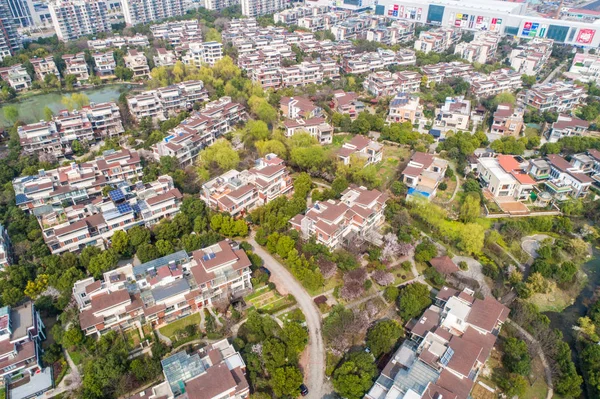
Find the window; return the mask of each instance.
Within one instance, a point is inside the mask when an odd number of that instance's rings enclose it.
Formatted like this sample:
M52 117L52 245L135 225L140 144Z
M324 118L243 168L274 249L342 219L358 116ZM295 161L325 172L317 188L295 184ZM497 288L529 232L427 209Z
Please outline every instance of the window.
M68 245L72 243L73 241L73 239L68 239L70 240L66 240L64 243L64 245Z

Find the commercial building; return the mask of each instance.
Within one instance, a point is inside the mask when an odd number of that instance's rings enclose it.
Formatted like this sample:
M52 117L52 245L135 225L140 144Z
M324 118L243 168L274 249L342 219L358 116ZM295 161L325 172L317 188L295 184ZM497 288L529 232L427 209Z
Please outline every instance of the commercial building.
M579 118L570 115L560 114L559 115L556 122L553 122L551 129L547 132L547 138L548 142L555 143L561 138L575 136L586 136L590 123Z
M268 203L280 196L291 194L293 187L293 183L283 161L274 154L268 154L264 157L256 160L253 168L240 172L236 170L231 170L216 178L209 181L202 186L201 197L208 205L212 209L228 213L235 217L242 216L254 208Z
M43 352L40 342L45 339L45 326L35 305L30 301L17 307L6 306L0 309L0 363L1 369L0 374L1 380L0 384L9 392L18 386L12 383L19 381L19 386L31 384L36 374L45 373L42 367L41 359ZM45 384L39 389L46 390L52 387Z
M478 158L477 171L485 192L489 193L494 197L501 200L527 200L532 192L535 181L524 171L527 165L523 165L511 155L498 155L498 157L482 157Z
M28 90L31 86L31 78L22 64L17 64L8 67L0 68L0 76L2 80L6 82L16 91L21 91Z
M517 98L519 103L524 106L528 106L533 108L540 112L550 111L563 112L571 110L581 103L586 94L584 87L579 86L561 81L543 84L536 84L530 89L520 92Z
M456 44L454 54L459 54L461 58L465 59L471 63L476 62L484 64L492 60L495 56L499 42L501 38L497 33L482 31L484 32L476 32L474 39L470 42L461 42Z
M445 177L445 173L448 167L448 162L442 159L426 153L419 152L415 152L412 156L407 165L401 174L403 183L408 187L408 196L416 196L423 197L429 200L435 196L439 185Z
M0 270L4 270L8 266L12 264L12 255L11 244L7 229L2 225L0 225Z
M441 53L447 50L461 39L462 35L462 30L455 28L437 28L432 30L420 32L419 36L415 42L413 47L416 51L420 51L426 53L432 52Z
M246 119L246 111L242 105L231 101L228 96L221 99L207 104L204 110L194 113L174 128L166 138L152 146L153 155L158 162L162 156L170 156L177 159L179 167L184 168L193 164L201 150L213 144L218 138L232 130L235 125Z
M77 281L73 287L73 296L78 306L80 326L86 335L95 335L100 336L112 330L127 330L148 323L156 328L210 306L215 302L230 300L252 288L250 277L250 262L245 252L233 241L225 240L208 247L189 253L181 251L135 266L128 264L104 273L102 279L96 280L92 277Z
M75 40L82 36L91 35L95 35L101 32L110 32L111 27L107 13L107 2L99 0L59 0L49 4L49 9L55 31L59 39L64 42Z
M443 128L445 130L468 130L471 112L471 105L470 101L461 96L456 97L447 97L444 104L438 111L437 109L434 125L439 128Z
M538 75L549 59L552 52L553 40L538 38L532 39L512 50L509 56L509 61L512 68L519 73L532 76Z
M380 71L369 74L363 83L364 89L374 96L379 97L394 96L398 93L412 93L419 92L422 81L422 75L417 72L409 71L403 71L394 73L386 71Z
M88 66L85 60L84 53L83 52L75 54L66 54L61 57L65 62L66 67L64 72L64 76L71 75L75 76L78 84L86 82L89 78L89 71Z
M133 71L133 78L140 78L149 76L150 70L146 57L143 53L136 50L128 50L127 55L124 56L125 66Z
M531 39L537 37L551 39L556 42L583 47L597 48L600 44L600 35L595 24L579 21L560 20L538 16L526 15L527 3L519 2L509 2L493 0L468 0L457 2L453 0L380 0L375 8L375 15L384 15L390 18L433 25L445 28L459 28L477 31L489 31L505 35L510 35L526 39Z
M383 157L383 145L364 136L360 135L356 135L348 142L344 143L337 153L337 157L342 161L344 165L350 165L353 158L355 157L360 160L364 161L365 166L381 162Z
M242 14L248 17L255 17L268 14L272 14L287 7L288 2L285 0L240 0Z
M147 398L152 399L182 397L190 399L234 398L239 399L245 399L249 397L249 385L245 377L246 367L240 354L225 339L211 344L190 355L184 351L176 353L162 360L163 373L165 377L165 381L153 387L147 389L134 395L131 399L138 399Z
M491 124L490 133L500 136L508 136L519 137L523 129L524 125L523 117L524 113L523 109L514 106L510 104L499 104L493 115L492 126Z
M9 0L0 1L0 60L4 59L5 57L14 55L15 52L21 48L22 44L20 36L17 31L18 26L17 25L18 21L14 18L11 11Z
M60 74L52 56L49 56L44 58L36 58L29 60L33 66L36 76L38 80L43 81L46 75L51 74L55 75L60 80Z
M409 93L400 92L390 101L389 108L389 113L386 120L391 123L403 123L408 121L412 124L418 123L423 116L423 107L420 103L420 99L416 96L408 94Z
M331 249L344 245L348 245L360 240L378 243L380 239L379 228L384 222L384 210L386 206L387 195L377 190L369 190L364 187L352 186L344 191L340 200L316 201L306 213L297 215L290 220L292 227L298 231L305 240L314 237L317 243L325 245Z
M331 104L331 108L337 112L341 114L346 114L353 118L357 117L359 114L365 110L365 105L362 101L358 100L358 95L353 92L345 92L342 90L335 90Z
M172 17L180 16L184 14L183 2L178 0L121 0L121 8L127 25L131 26L153 22Z
M418 320L410 320L406 327L409 331L409 336L386 365L373 386L364 397L368 399L375 399L392 396L401 398L422 399L439 398L468 399L476 381L492 351L501 328L508 317L509 309L492 297L476 298L474 292L466 287L462 292L443 286L433 303Z

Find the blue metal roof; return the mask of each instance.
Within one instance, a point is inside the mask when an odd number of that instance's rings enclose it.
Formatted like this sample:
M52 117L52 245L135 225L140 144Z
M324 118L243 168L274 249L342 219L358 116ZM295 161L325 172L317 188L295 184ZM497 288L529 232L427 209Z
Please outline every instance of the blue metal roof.
M137 266L133 266L133 271L134 275L141 275L146 274L147 270L152 268L156 269L161 266L168 265L171 261L180 262L184 260L188 260L189 257L186 251L182 250L171 254L167 255L163 257L156 259Z
M25 203L29 201L29 198L24 194L18 194L15 196L16 204L19 205Z

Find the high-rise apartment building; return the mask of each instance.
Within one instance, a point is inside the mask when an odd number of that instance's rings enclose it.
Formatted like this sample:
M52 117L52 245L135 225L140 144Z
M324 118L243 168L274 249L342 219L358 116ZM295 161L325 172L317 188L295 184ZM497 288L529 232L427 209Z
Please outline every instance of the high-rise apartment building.
M13 19L22 27L26 27L34 25L34 21L33 16L35 12L32 0L8 0L8 5L10 9Z
M16 21L11 13L9 2L9 0L0 0L0 61L5 57L12 55L17 50L21 47L21 40L17 32L17 28Z
M287 7L289 0L241 0L241 4L242 14L248 17L255 17L263 15L270 14L274 13Z
M106 2L99 0L74 0L64 1L60 0L54 3L51 3L49 7L52 19L53 25L59 40L64 41L76 40L78 38L85 35L92 35L101 32L108 32L111 28L107 14L107 7Z
M121 0L121 6L127 25L131 26L139 24L152 22L171 17L183 15L185 11L182 0Z
M219 11L225 8L235 5L240 4L240 0L203 0L204 6L206 8L210 10L214 10Z

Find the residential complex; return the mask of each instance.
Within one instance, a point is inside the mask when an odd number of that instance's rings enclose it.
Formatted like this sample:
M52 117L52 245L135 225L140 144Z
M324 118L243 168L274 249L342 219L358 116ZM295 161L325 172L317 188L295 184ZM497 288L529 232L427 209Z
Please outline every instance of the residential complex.
M570 110L579 105L586 94L584 87L579 86L561 81L556 81L558 82L537 84L530 89L520 92L517 98L519 103L524 106L528 106L533 108L540 112L548 111L563 112Z
M498 34L491 32L482 31L484 32L476 32L474 39L470 42L461 42L456 44L454 54L459 54L464 59L472 63L477 62L481 64L484 64L493 59L496 53L498 44L501 38Z
M109 103L97 104L93 103L77 111L70 112L65 110L59 112L51 121L43 121L33 124L18 126L18 132L22 149L25 153L47 153L59 158L72 153L71 144L76 140L81 143L90 142L109 136L119 135L124 132L119 109L116 103Z
M8 1L0 1L0 61L6 57L14 55L15 51L21 48L22 44L21 38L17 32L18 22L13 18L10 6Z
M27 302L17 307L6 306L0 309L0 347L1 383L7 394L16 395L18 391L37 390L44 392L52 387L51 369L43 369L41 358L43 353L41 341L46 339L45 326L38 311L32 302Z
M16 91L21 91L29 89L31 86L31 78L22 64L18 64L7 67L0 68L0 76L2 80L6 82Z
M523 118L524 114L524 110L509 104L499 104L493 115L492 124L489 133L501 136L508 136L519 137L524 127L524 123Z
M549 154L544 158L550 167L549 176L545 183L547 190L559 200L568 199L567 195L571 196L575 198L585 197L594 181L589 174L597 172L597 166L600 160L599 153L594 150L590 150L587 154L577 154L572 157L571 162L569 162L559 155L553 154ZM585 159L585 165L577 161L581 159ZM533 168L530 173L535 174Z
M246 111L242 105L231 101L230 97L224 97L219 100L207 104L202 111L195 112L173 129L167 137L158 143L152 146L153 155L158 162L162 156L170 156L177 159L179 167L184 168L193 164L201 150L213 144L218 138L232 130L235 125L242 122L246 119Z
M527 166L522 164L514 157L510 155L498 155L496 158L492 157L482 157L478 158L478 162L477 169L480 180L484 188L484 192L488 192L492 197L500 199L517 200L524 200L528 199L536 182L527 174L525 170Z
M146 117L160 120L164 120L178 112L187 108L191 108L195 102L204 101L208 99L208 94L202 81L186 81L178 84L153 90L149 90L126 98L131 115L137 120ZM231 102L232 101L222 99L218 101ZM216 105L216 101L213 105Z
M103 77L110 77L114 76L114 72L117 65L115 60L113 51L107 51L103 53L94 53L92 56L94 60L95 66L95 71L98 76Z
M552 50L553 40L539 38L535 38L521 45L511 51L509 58L510 66L516 71L522 74L534 76L539 73L550 57Z
M522 83L521 74L506 68L505 68L494 71L488 75L477 73L473 73L470 75L463 78L470 83L470 91L477 97L482 98L491 97L504 92L513 92L522 88Z
M437 28L435 29L421 32L414 44L414 49L426 53L432 52L441 53L460 41L463 32L459 29L451 28Z
M202 31L198 20L184 20L182 21L171 21L158 24L154 24L150 26L150 30L154 38L163 39L171 45L175 47L184 45L195 42L202 42Z
M409 71L402 71L393 73L386 71L382 71L369 74L363 83L364 89L374 96L379 97L394 96L398 93L414 93L419 92L422 81L422 75L417 72Z
M493 348L500 330L507 318L510 310L492 297L476 298L474 291L467 288L460 292L448 287L442 287L435 299L434 304L427 309L418 320L408 321L409 338L405 340L384 368L374 385L364 397L368 399L376 399L384 397L396 397L420 399L442 398L467 399Z
M381 162L383 158L383 145L364 136L360 135L356 135L348 142L344 143L337 153L337 157L342 161L344 165L350 165L353 157L355 157L364 161L365 165L375 164Z
M332 109L341 114L346 114L353 118L357 117L359 114L365 110L365 105L362 101L358 100L358 94L351 92L345 92L342 90L335 90L332 101L330 105Z
M60 75L58 69L52 56L49 56L44 58L36 58L29 60L33 66L36 76L38 80L43 81L46 75L55 75L60 80Z
M352 74L360 74L380 70L393 65L407 66L416 64L416 56L414 52L410 50L401 50L396 52L379 48L376 52L351 55L344 56L342 60L342 68L345 73Z
M294 97L282 97L280 101L280 108L284 116L284 117L292 119L300 118L305 119L309 119L322 116L323 110L306 97L296 96Z
M185 11L183 8L183 2L176 0L121 0L121 8L123 12L126 24L131 26L153 22L172 17L183 15Z
M563 114L559 114L557 121L552 123L552 127L547 133L547 141L553 143L564 137L577 136L586 136L590 124L589 122L573 116Z
M344 245L348 245L357 240L361 240L373 242L380 242L379 228L384 222L384 210L386 206L387 195L377 190L369 190L364 187L350 187L343 192L340 200L316 201L304 215L298 214L290 220L292 227L298 231L304 239L314 237L317 243L325 245L331 249Z
M61 57L65 62L66 67L65 68L64 75L73 75L77 78L77 83L80 84L86 82L89 78L89 71L88 66L85 60L84 54L83 52L75 54L66 54Z
M293 187L292 179L287 170L284 162L274 154L268 154L264 157L256 160L253 168L240 172L236 170L231 170L209 181L202 186L201 197L212 209L228 213L235 217L242 216L254 208L268 203L280 196L291 194Z
M436 112L435 125L438 128L446 130L468 130L471 112L471 105L470 101L465 99L461 96L457 97L448 97L442 107Z
M60 0L48 3L54 29L60 41L73 41L82 36L93 35L103 32L109 32L111 28L107 13L107 3L100 0Z
M400 91L390 102L389 107L389 113L386 120L391 123L398 123L409 122L412 124L418 123L423 116L423 107L420 103L420 99L417 97Z
M242 14L247 17L255 17L268 14L272 14L278 11L283 9L287 7L288 2L285 0L240 0Z
M325 118L319 117L308 119L286 119L283 121L286 137L291 137L297 132L306 132L316 139L319 144L323 145L332 143L333 139L333 127L327 122Z
M415 152L410 159L409 162L401 174L403 183L408 187L408 196L419 196L428 199L435 197L438 186L444 178L448 165L447 161L427 153L419 152Z
M458 78L467 78L472 75L474 69L471 64L454 61L456 62L442 63L424 66L420 69L426 78L426 84L428 85L432 82L439 84L448 80Z
M153 57L154 62L156 66L164 66L162 67L173 66L177 62L177 58L174 52L163 48L156 48L157 55Z
M223 46L221 43L212 41L213 42L196 42L190 43L184 51L185 55L181 58L185 64L199 66L203 64L207 64L213 67L215 63L223 57Z
M147 36L138 33L134 36L125 37L117 36L110 37L103 39L88 40L87 44L89 49L96 51L100 51L109 49L113 48L134 47L145 47L149 46L149 41Z
M141 78L149 76L150 70L146 57L143 53L136 50L128 50L127 54L122 58L124 58L125 66L133 71L133 78Z
M245 376L246 372L246 366L241 356L228 341L224 339L210 344L196 352L189 354L185 351L178 352L162 360L163 373L165 377L165 381L155 386L138 393L135 399L148 398L152 399L163 398L184 397L188 399L233 398L245 399L249 397L249 385Z
M241 2L238 0L203 0L203 4L206 9L219 11L225 8L227 8L238 4Z
M589 54L577 53L574 57L570 69L565 75L574 80L578 80L584 82L600 82L600 56Z

